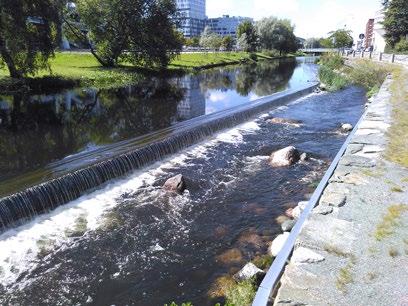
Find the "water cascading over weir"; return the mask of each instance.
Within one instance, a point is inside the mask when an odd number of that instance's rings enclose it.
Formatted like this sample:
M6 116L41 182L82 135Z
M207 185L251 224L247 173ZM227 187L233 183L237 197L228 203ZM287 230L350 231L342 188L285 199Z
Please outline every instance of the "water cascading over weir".
M111 180L125 175L135 170L160 160L185 148L201 141L219 131L233 127L248 120L261 112L283 105L314 91L318 83L312 83L302 88L295 90L289 90L262 98L249 104L179 123L171 127L134 139L108 146L93 152L78 155L53 165L54 169L51 179L43 181L45 176L37 173L40 183L19 192L8 195L0 199L0 233L9 227L18 225L41 213L47 212L76 199L93 189Z

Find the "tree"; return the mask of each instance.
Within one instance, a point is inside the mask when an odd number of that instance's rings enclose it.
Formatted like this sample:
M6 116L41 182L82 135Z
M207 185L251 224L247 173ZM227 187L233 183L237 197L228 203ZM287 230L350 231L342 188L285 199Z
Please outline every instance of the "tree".
M305 44L305 48L310 48L312 49L317 48L321 48L322 46L320 42L320 39L316 38L310 38L306 40Z
M205 48L208 49L219 50L222 45L222 37L215 33L211 31L210 27L207 26L202 34L200 38L200 45Z
M353 46L353 42L354 42L353 38L351 35L351 30L342 29L338 29L340 30L333 31L329 33L329 38L332 42L334 48L350 48Z
M240 24L239 25L237 29L237 36L239 40L241 43L241 49L247 52L252 52L256 51L258 43L258 38L256 30L252 22L248 21L245 21ZM245 35L244 37L243 39L243 35Z
M158 66L166 66L172 57L179 53L182 47L182 35L175 28L174 22L176 13L176 7L173 0L77 0L79 17L88 30L89 47L101 65L111 67L117 65L121 57L125 57L132 63L136 65L144 65L149 67Z
M230 36L225 36L222 40L222 47L227 51L231 51L234 47L234 41L232 37Z
M388 44L393 48L399 42L401 38L405 38L408 34L408 2L405 0L393 0L391 1L387 1L384 3L385 11L384 16L384 20L383 24L386 32L385 37Z
M289 20L285 19L279 19L275 17L268 17L270 18L265 18L256 23L256 27L259 38L260 44L263 49L270 50L274 49L278 50L280 54L285 53L297 51L298 47L297 37L294 34L294 27Z
M326 48L332 48L334 47L333 42L330 38L322 38L319 41L319 45L320 43L321 47Z
M60 13L63 4L59 1L47 0L0 0L0 62L6 65L12 78L19 78L36 73L40 69L49 68L48 61L54 54L54 50L58 45L60 38L59 26L61 22L60 17Z

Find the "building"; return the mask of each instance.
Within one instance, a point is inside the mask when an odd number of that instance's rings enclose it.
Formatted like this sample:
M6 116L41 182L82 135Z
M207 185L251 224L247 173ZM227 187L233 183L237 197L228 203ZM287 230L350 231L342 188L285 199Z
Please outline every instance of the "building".
M188 38L196 37L200 36L204 29L206 24L206 0L176 0L178 15L177 20L179 29L187 39Z
M386 44L385 35L386 33L382 23L383 23L384 19L384 12L385 11L381 10L377 12L376 11L376 15L374 19L373 30L373 35L371 43L372 48L373 46L373 51L380 52L384 52L385 50Z
M215 33L223 37L227 36L231 36L235 38L237 37L237 29L239 25L240 24L245 21L248 21L253 22L253 19L245 17L231 17L228 15L224 15L224 16L217 18L209 18L207 21L207 26L209 26L210 30Z
M374 26L375 20L373 19L369 19L366 25L365 42L365 49L370 48L372 45L374 33Z

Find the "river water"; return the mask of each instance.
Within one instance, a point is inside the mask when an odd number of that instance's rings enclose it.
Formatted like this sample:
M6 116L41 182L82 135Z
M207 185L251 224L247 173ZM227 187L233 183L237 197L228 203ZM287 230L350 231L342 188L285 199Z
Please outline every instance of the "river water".
M0 237L0 304L23 305L70 305L83 304L106 305L161 305L174 301L191 301L198 305L212 305L219 300L210 292L217 278L233 273L255 257L266 253L267 245L280 231L276 219L288 208L307 198L346 138L338 129L342 122L356 123L363 110L365 91L359 88L351 87L335 93L312 94L282 107L273 109L269 115L303 121L300 126L270 124L262 116L235 128L221 132L208 140L144 169L109 184L47 214L41 215L22 226L3 233ZM302 85L316 78L317 67L310 62L279 61L252 66L225 68L172 80L151 80L165 83L162 94L148 87L123 89L91 94L89 90L79 93L95 95L90 101L100 101L88 108L88 100L66 107L67 99L58 98L74 93L63 93L50 102L21 102L24 107L17 111L13 103L3 114L1 142L12 140L11 133L19 140L19 148L11 147L25 157L14 164L2 161L1 170L3 180L46 165L61 158L171 125L177 122L253 101L258 97ZM308 153L311 159L288 168L271 168L266 160L271 151L294 144L300 151ZM180 172L187 178L188 192L178 196L163 193L160 187L166 179ZM35 144L34 139L42 130L47 136L42 144ZM23 110L33 110L31 117ZM60 131L54 135L51 126ZM165 107L158 102L165 98ZM34 151L42 157L37 161ZM246 78L239 79L246 70Z

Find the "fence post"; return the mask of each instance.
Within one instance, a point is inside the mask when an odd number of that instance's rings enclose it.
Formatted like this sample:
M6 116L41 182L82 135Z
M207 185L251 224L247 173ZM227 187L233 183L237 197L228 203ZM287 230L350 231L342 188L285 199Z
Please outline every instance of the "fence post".
M369 59L372 59L372 51L370 51L369 55Z
M364 58L364 51L361 51L361 58Z
M357 56L356 55L356 51L353 51L353 57Z
M394 63L395 61L395 54L392 54L391 63Z
M383 54L381 51L379 54L379 61L382 61L383 55Z

